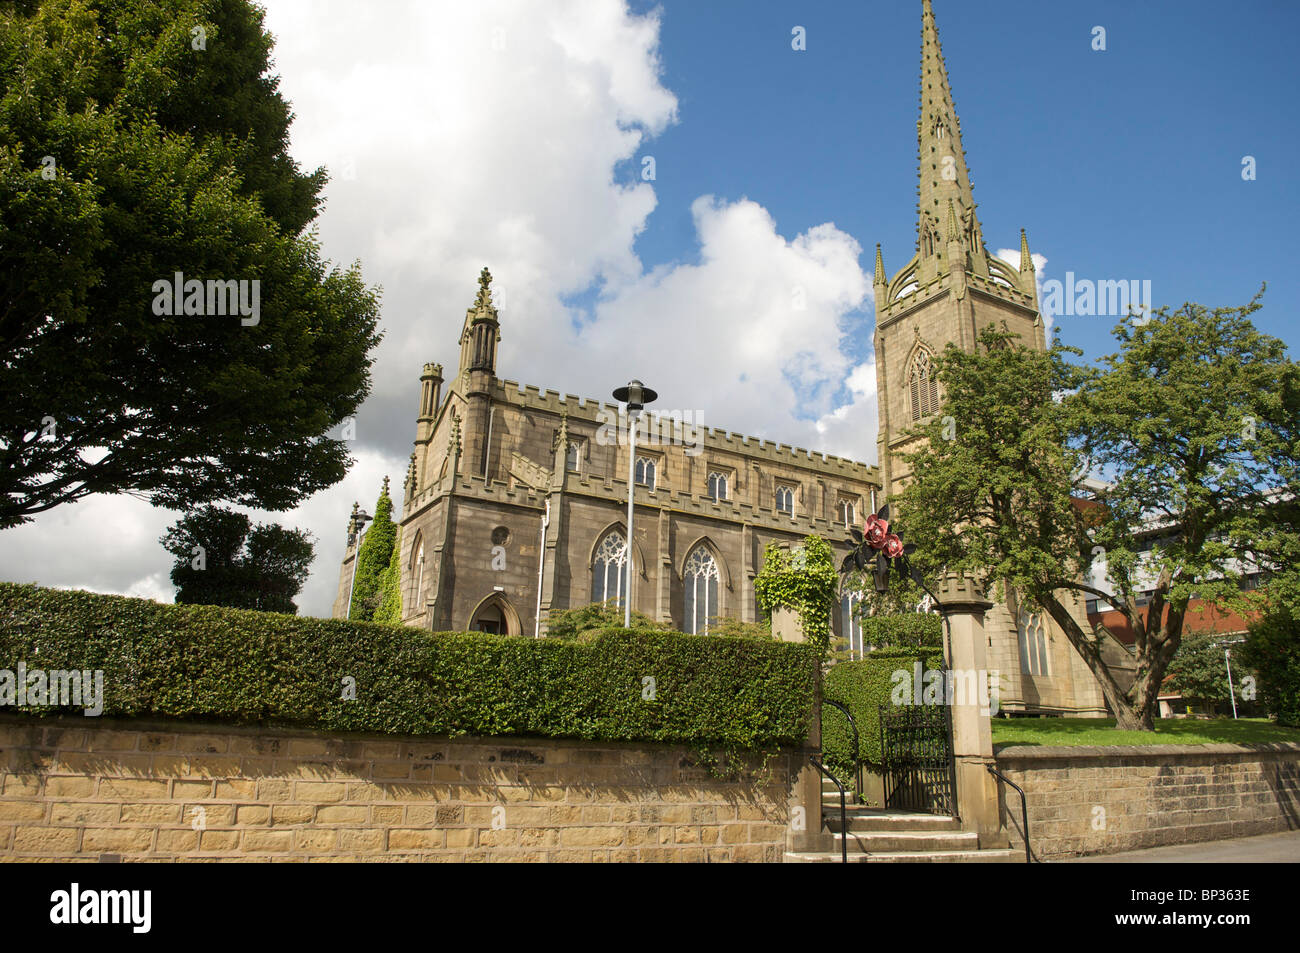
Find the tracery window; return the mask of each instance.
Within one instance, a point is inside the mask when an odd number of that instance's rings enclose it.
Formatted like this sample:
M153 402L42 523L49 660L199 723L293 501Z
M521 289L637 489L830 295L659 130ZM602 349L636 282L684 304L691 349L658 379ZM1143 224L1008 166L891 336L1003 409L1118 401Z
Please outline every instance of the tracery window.
M920 349L913 361L909 373L909 387L911 403L911 420L918 421L939 411L938 385L933 370L931 353L924 349Z
M1021 673L1036 676L1049 676L1047 629L1046 620L1042 612L1029 612L1023 607L1019 610L1017 627L1021 659Z
M719 571L716 561L707 548L701 546L694 550L686 562L683 575L684 587L684 631L693 634L707 634L709 621L719 615L718 597Z
M602 540L595 552L592 568L592 601L597 603L614 600L621 609L624 605L627 589L627 548L625 539L619 531L611 531Z
M862 626L860 617L861 607L861 592L846 591L841 595L842 632L849 658L854 659L861 658L864 652Z
M644 457L638 457L635 466L635 484L645 486L653 492L656 485L657 466L655 459Z
M776 511L793 515L794 495L793 489L787 486L778 486L776 490Z

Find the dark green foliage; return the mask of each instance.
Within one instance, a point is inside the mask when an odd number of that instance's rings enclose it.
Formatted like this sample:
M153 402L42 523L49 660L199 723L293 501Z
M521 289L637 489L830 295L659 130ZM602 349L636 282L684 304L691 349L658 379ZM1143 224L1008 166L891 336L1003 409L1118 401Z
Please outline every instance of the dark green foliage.
M747 638L764 640L775 640L769 624L760 622L746 622L728 617L720 617L709 623L709 637Z
M1233 656L1254 669L1257 676L1260 700L1281 726L1300 727L1300 619L1288 605L1278 603L1251 626L1247 640Z
M892 704L896 682L895 673L902 670L908 673L910 687L915 663L920 660L923 672L943 669L942 651L933 649L891 649L872 653L861 660L836 663L826 674L823 686L823 697L846 705L856 721L860 737L860 753L864 762L878 768L881 760L879 706ZM822 746L828 766L844 782L852 778L852 735L848 722L841 712L828 705L822 705Z
M915 428L926 439L906 458L915 477L895 503L922 572L948 569L982 574L994 592L1008 583L1029 606L1046 610L1096 677L1121 730L1151 730L1165 670L1178 648L1191 598L1214 604L1238 603L1241 566L1257 565L1274 573L1287 571L1300 553L1300 369L1280 339L1259 332L1249 317L1262 306L1258 295L1245 306L1211 309L1191 302L1115 326L1118 351L1089 366L1070 363L1077 350L1058 345L1044 353L991 326L980 330L977 349L968 353L951 345L935 362L945 401L942 414ZM1122 688L1091 637L1070 613L1063 591L1106 599L1084 580L1097 552L1103 552L1115 603L1133 631L1137 673L1132 689ZM1152 546L1147 532L1154 517L1166 521L1173 531ZM1107 476L1107 486L1083 485L1088 472Z
M894 615L868 616L860 620L864 645L877 649L937 647L942 647L942 620L938 614L913 612Z
M811 646L647 630L606 629L587 642L472 633L433 633L410 627L298 617L205 606L169 606L143 600L0 583L0 668L14 669L19 660L49 668L104 669L105 716L195 719L418 735L519 735L711 745L750 753L803 742L813 699L817 652ZM344 677L356 679L356 701L342 700ZM647 677L654 680L653 699L647 699Z
M1208 633L1186 634L1167 669L1163 689L1176 691L1189 701L1230 712L1232 702L1222 636ZM1233 645L1233 682L1239 706L1250 699L1242 698L1243 679L1255 675L1243 662Z
M175 522L159 543L177 558L170 576L177 588L176 603L212 605L296 614L297 607L293 600L304 586L315 551L310 532L286 529L276 524L259 524L253 527L247 515L207 505Z
M392 502L388 492L387 478L376 504L373 522L364 534L356 560L355 572L352 584L352 596L348 618L354 621L373 620L382 600L381 578L389 566L397 540L398 526L391 520Z
M300 172L288 151L290 111L269 71L271 37L262 28L262 11L247 0L152 0L148 3L47 1L0 5L0 349L6 361L0 380L0 529L89 494L128 492L180 511L218 500L279 511L340 480L350 464L346 443L327 434L354 413L370 390L370 352L377 340L378 292L365 286L357 266L340 272L321 259L317 239L306 229L316 217L325 171ZM260 281L260 321L244 326L239 314L155 314L156 282L171 282L178 271L188 280ZM197 27L205 31L205 50L194 49Z
M380 576L378 589L379 593L379 603L374 613L373 621L400 624L402 620L402 604L400 586L401 554L401 533L398 527L389 563Z
M797 613L804 638L825 653L829 645L831 612L836 607L839 578L834 555L829 544L819 536L809 535L799 546L787 548L771 544L765 549L763 566L755 578L754 585L757 603L765 618L770 621L772 612L779 607L786 607Z
M613 600L602 603L592 603L588 605L565 610L553 610L547 618L547 638L569 640L582 638L589 639L597 637L601 632L621 627L624 619L624 610ZM634 628L643 631L673 631L670 625L655 622L645 615L633 610L631 620Z

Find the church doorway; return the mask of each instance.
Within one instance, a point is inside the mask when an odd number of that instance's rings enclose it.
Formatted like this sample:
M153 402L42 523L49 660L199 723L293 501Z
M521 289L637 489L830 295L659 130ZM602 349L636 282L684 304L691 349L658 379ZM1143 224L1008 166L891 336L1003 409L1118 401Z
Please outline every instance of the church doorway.
M471 615L468 630L496 634L521 634L521 623L517 613L505 598L498 593L494 593L482 601Z

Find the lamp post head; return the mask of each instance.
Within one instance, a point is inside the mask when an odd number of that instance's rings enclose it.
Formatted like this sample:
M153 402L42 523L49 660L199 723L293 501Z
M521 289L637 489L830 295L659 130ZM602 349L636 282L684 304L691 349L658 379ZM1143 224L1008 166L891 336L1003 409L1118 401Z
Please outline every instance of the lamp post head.
M618 401L626 403L629 411L639 411L646 405L657 399L657 392L643 385L641 381L633 379L628 385L616 389L613 393L613 397Z

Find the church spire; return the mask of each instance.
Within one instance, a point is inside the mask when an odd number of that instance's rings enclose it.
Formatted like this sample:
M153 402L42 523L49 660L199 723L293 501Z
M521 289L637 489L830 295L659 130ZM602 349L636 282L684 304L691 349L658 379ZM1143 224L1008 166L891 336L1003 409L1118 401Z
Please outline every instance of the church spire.
M961 138L960 128L940 43L931 0L923 0L923 13L920 118L918 122L918 161L919 171L918 246L922 278L947 269L945 250L948 205L953 205L952 215L960 225L959 237L971 271L986 276L988 271L983 243Z
M1034 271L1034 266L1032 257L1027 240L1025 229L1022 228L1020 232L1021 244L1021 254L1019 270L1023 274Z

